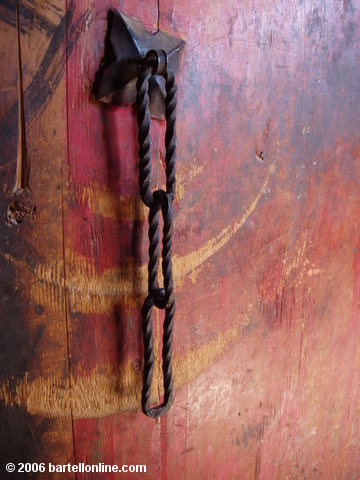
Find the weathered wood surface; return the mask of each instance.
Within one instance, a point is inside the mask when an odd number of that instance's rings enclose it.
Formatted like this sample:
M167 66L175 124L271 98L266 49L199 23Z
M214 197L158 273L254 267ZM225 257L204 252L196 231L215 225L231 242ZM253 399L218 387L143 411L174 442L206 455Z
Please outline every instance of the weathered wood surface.
M360 106L359 44L360 4L354 1L293 1L197 2L164 0L111 2L81 1L24 2L20 6L26 136L30 165L30 185L36 205L36 220L1 229L1 288L1 461L30 460L147 464L147 478L290 479L355 479L360 473L359 376L360 154L359 120ZM142 362L140 311L146 289L147 236L146 211L138 198L135 114L132 109L105 107L91 99L91 83L102 56L107 9L113 6L142 20L150 30L164 29L182 36L187 42L183 68L178 77L178 186L175 207L174 265L177 300L174 364L177 393L171 413L155 423L139 412ZM16 168L18 120L15 3L2 1L0 8L3 67L1 71L1 205L4 216L8 206ZM164 123L153 121L153 185L163 185ZM155 374L154 402L161 393L160 369ZM159 356L161 314L154 319ZM107 478L136 478L124 474Z
M63 290L64 279L62 217L62 174L63 162L66 157L66 114L65 109L66 89L65 80L66 8L65 1L44 5L40 2L29 2L20 6L20 31L27 155L30 167L29 180L36 207L36 220L27 217L17 226L8 227L4 221L8 206L13 201L17 155L18 115L18 77L16 13L16 2L2 1L0 5L1 32L0 107L1 195L0 274L1 321L0 360L1 404L0 413L1 433L0 448L1 478L7 478L4 465L8 462L46 462L54 458L58 461L73 461L73 440L71 419L52 404L53 392L69 390L69 378L65 308ZM56 281L57 288L49 286L51 277ZM52 268L52 262L58 262L57 273Z

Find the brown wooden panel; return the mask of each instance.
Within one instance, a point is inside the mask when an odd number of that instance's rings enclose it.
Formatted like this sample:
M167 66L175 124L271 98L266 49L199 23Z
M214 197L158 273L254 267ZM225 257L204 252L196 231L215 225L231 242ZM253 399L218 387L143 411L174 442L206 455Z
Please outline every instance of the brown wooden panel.
M0 104L1 204L0 260L1 264L0 289L1 300L0 395L2 401L0 411L1 432L0 448L1 478L7 478L4 465L8 462L68 462L73 460L73 441L71 416L63 413L70 405L66 323L64 300L64 280L62 219L62 164L67 155L66 140L65 42L66 36L66 10L64 1L50 2L45 6L40 2L24 2L19 5L19 19L22 68L18 68L17 53L16 2L1 2L0 10L1 34L1 70L0 74L1 96ZM17 140L19 129L18 102L18 72L22 73L24 97L25 129L29 183L36 209L35 219L27 215L19 225L6 226L5 218L9 203L15 201L23 202L22 198L13 194L18 149ZM41 476L48 479L48 473Z

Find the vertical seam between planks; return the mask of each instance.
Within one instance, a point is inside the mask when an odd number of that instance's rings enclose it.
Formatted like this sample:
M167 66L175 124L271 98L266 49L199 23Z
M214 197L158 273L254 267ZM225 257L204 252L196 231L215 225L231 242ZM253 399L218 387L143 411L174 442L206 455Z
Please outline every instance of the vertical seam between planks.
M66 274L65 236L64 192L64 161L62 161L61 168L61 199L62 221L62 234L63 276L64 296L65 316L66 334L67 354L68 376L70 395L70 413L71 419L72 439L74 463L77 464L76 457L75 439L74 430L73 403L72 394L71 368L70 355L69 329L68 306ZM68 25L68 0L65 0L65 78L66 100L66 149L67 153L66 157L67 163L66 173L67 171L66 181L66 185L68 185L69 158L70 154L69 147L69 123L68 114L69 110L68 105ZM74 471L74 478L77 480L77 473Z
M157 0L157 29L159 32L160 28L160 0Z

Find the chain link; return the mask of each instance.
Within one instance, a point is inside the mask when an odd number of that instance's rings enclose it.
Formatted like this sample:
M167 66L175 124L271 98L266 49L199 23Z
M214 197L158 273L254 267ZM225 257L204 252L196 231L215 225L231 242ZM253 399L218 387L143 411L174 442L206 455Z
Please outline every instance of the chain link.
M166 413L171 407L173 400L172 343L175 309L174 286L172 272L172 249L173 215L172 203L174 199L176 178L175 172L176 154L176 94L177 88L173 72L167 69L167 58L164 59L164 52L156 52L156 58L163 62L156 65L146 62L140 72L137 83L137 113L139 154L139 182L141 199L149 208L148 222L149 226L148 234L149 240L148 293L142 308L142 325L144 349L144 362L142 400L142 411L151 418L156 418ZM151 147L149 97L149 80L153 74L160 74L164 77L166 90L165 105L166 132L165 136L166 158L166 190L151 191ZM154 306L165 311L163 330L162 364L164 388L164 398L162 403L155 407L150 407L151 388L154 369L154 356L152 314ZM159 215L161 211L163 217L162 258L163 288L159 288L158 277L160 246Z

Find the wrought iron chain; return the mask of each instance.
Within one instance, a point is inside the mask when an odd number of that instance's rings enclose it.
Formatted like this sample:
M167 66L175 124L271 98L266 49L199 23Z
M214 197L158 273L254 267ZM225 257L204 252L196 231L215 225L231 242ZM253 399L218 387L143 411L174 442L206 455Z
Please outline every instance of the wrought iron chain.
M139 152L139 181L141 200L150 208L148 217L149 231L148 294L142 308L142 325L144 349L144 362L142 400L142 410L148 416L154 418L161 416L169 410L173 401L172 342L174 323L175 309L174 286L172 272L172 248L173 214L172 203L174 199L176 178L175 174L176 152L176 93L177 89L174 75L167 67L167 62L165 57L165 68L159 69L159 63L154 67L145 62L137 80L137 115ZM165 105L166 131L165 135L166 157L166 190L151 191L151 148L149 94L149 80L153 74L160 74L164 76L166 92ZM164 387L164 401L156 407L150 407L151 388L154 369L154 351L153 342L152 311L154 306L165 311L163 330L162 364ZM163 288L159 288L158 279L158 273L160 249L159 215L160 209L163 217L162 258Z

